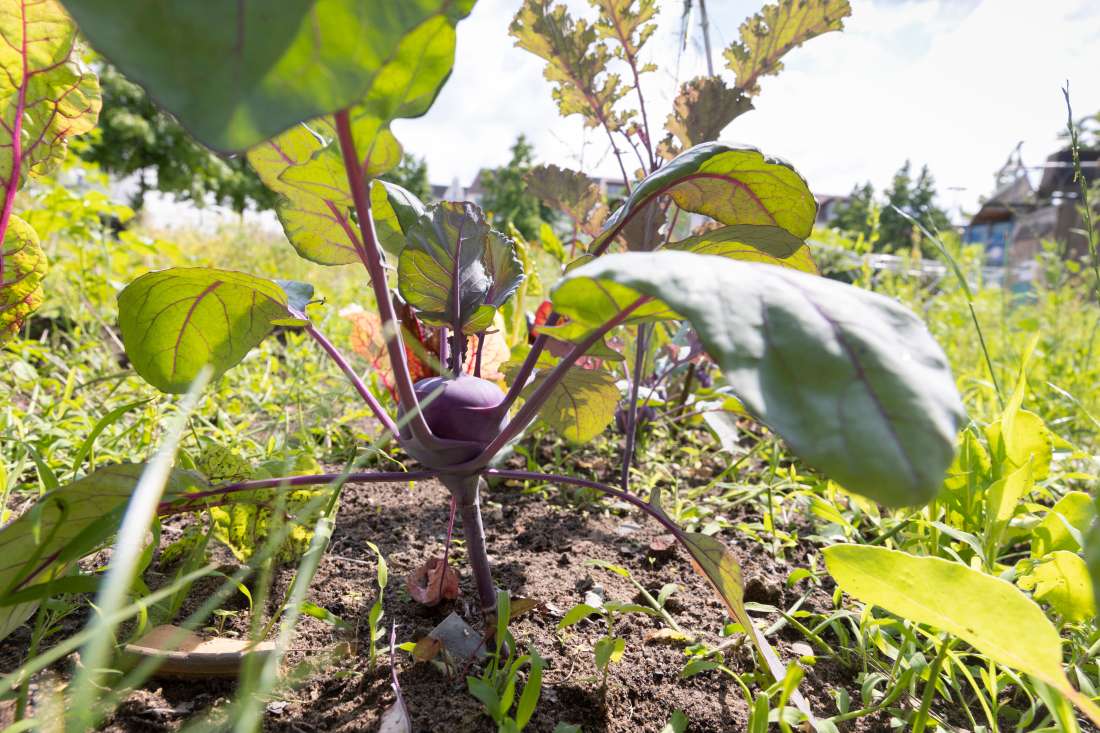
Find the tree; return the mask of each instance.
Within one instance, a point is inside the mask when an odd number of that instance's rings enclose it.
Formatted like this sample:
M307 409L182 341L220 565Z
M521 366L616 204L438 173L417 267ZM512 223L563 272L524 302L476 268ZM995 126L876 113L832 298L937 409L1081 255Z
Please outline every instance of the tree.
M493 227L500 230L510 222L527 239L538 238L542 222L553 222L554 212L536 197L527 194L527 186L524 180L525 174L532 169L532 156L533 146L527 143L524 135L520 135L511 149L513 156L510 162L487 177L483 184L486 191L482 207L492 214Z
M874 189L872 183L868 182L864 186L854 185L851 195L853 200L848 204L838 206L830 226L854 236L863 235L865 239L870 240L875 229L874 216L877 205L874 199Z
M98 164L104 171L121 178L138 174L139 188L131 200L131 207L140 211L146 192L154 189L203 207L211 197L215 204L229 207L239 214L252 205L261 210L273 208L278 197L263 185L243 155L226 158L218 155L196 142L183 131L175 121L152 102L141 87L127 79L110 64L98 59L96 64L103 100L96 140L81 150L80 158Z
M378 178L403 187L422 201L429 202L432 198L432 189L428 181L427 164L425 158L417 159L409 153L403 153L401 163L393 169Z
M915 182L910 173L911 165L908 159L895 175L892 186L885 191L886 201L882 209L879 226L879 240L876 249L888 252L902 252L910 249L918 243L924 256L934 257L936 252L935 246L918 232L910 221L897 212L894 207L900 209L919 222L932 233L949 229L951 225L947 213L934 205L933 200L936 195L935 182L927 166L923 166Z

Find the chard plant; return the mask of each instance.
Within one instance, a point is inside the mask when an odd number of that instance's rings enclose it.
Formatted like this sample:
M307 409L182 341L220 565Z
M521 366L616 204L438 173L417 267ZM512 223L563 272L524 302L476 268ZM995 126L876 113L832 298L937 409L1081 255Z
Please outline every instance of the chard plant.
M477 489L482 476L573 484L609 494L646 512L673 534L753 642L776 680L787 679L783 664L745 613L741 569L719 539L682 529L663 511L659 489L643 499L628 491L629 439L620 488L568 476L489 468L490 462L538 417L574 442L589 441L612 422L619 395L612 373L577 365L585 356L608 357L607 336L626 326L644 335L658 321L688 321L745 410L774 430L805 462L850 490L891 506L916 506L934 497L953 458L962 407L946 358L917 315L887 297L819 277L804 240L812 230L817 208L807 183L789 162L744 144L714 140L728 118L747 108L761 76L777 71L783 54L819 32L837 28L848 4L830 0L770 5L727 52L741 85L731 90L713 79L694 82L677 103L670 138L659 145L647 127L612 109L628 90L604 70L580 60L619 58L641 75L637 51L652 30L653 3L597 2L602 20L591 27L546 2L527 2L512 28L522 46L547 58L562 112L579 111L589 124L626 138L644 165L625 200L610 216L581 174L546 168L541 179L592 239L549 293L553 309L523 360L504 364L507 392L481 376L481 351L496 314L521 286L527 274L511 238L490 229L483 212L467 201L426 206L402 188L376 180L402 157L390 123L427 112L452 70L457 23L471 11L472 1L297 0L204 5L200 13L189 0L66 0L67 7L94 48L132 79L201 143L224 154L245 154L266 185L281 196L276 210L289 241L301 256L317 264L363 266L373 291L398 405L391 415L307 313L316 293L308 284L208 268L178 268L146 273L119 294L119 325L132 367L152 385L165 393L182 393L207 369L218 379L278 327L303 329L334 360L392 438L424 467L422 471L303 475L212 483L196 473L173 468L156 513L163 515L243 502L253 492L351 482L438 480L449 490L465 534L467 554L487 626L494 627L498 600L486 551ZM13 569L0 571L0 585L16 593L59 575L78 557L68 538L92 548L111 534L144 467L105 467L48 496L36 517L18 520L6 540L37 535ZM414 309L417 321L440 329L438 376L414 382L397 307ZM671 218L699 212L722 224L720 228L674 244L660 227L674 205ZM5 633L35 608L33 594L6 619ZM338 500L334 491L318 522L330 530ZM790 698L812 722L807 702L793 689ZM552 338L564 346L557 357L547 349ZM318 534L311 539L311 552L328 541Z

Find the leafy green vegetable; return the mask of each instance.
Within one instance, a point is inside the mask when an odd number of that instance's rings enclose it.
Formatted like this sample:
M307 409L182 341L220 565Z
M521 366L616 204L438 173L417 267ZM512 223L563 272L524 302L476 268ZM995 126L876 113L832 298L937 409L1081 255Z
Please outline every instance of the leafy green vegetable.
M1063 551L1056 551L1045 557L1030 573L1017 581L1017 585L1024 590L1034 590L1033 599L1052 605L1067 621L1078 623L1096 616L1096 606L1094 601L1092 584L1084 561L1075 553Z
M581 327L593 327L617 311L619 303L629 303L644 294L692 321L708 353L720 364L734 392L747 409L778 432L808 464L823 471L847 489L893 506L916 506L936 495L953 457L956 426L963 413L948 363L918 316L892 300L864 290L790 270L680 252L610 254L569 273L551 290L554 307Z
M48 270L47 260L39 245L38 235L25 221L15 216L10 216L0 246L0 346L15 336L22 327L26 317L40 307L44 299L41 283Z
M658 153L669 161L682 151L700 144L718 140L721 133L733 120L754 108L750 99L740 87L729 88L721 77L698 77L682 85L680 93L673 102L673 113L669 114L665 126L669 134L658 146ZM673 138L680 142L679 148Z
M408 34L440 17L454 22L468 15L473 1L422 0L398 4L376 0L334 0L317 4L312 0L277 0L203 6L201 11L189 0L122 0L105 6L94 0L66 0L66 4L96 49L111 60L126 76L138 82L196 138L210 148L224 152L241 152L300 122L348 107L364 96Z
M1032 532L1031 553L1032 558L1041 558L1051 553L1060 551L1077 552L1083 548L1067 528L1067 524L1083 535L1087 534L1097 514L1094 500L1086 493L1074 491L1068 493L1053 506L1045 518Z
M481 210L473 204L444 202L432 207L410 228L406 246L402 251L398 266L398 285L401 296L411 305L418 309L418 319L431 324L448 327L460 322L465 332L474 333L484 330L492 320L496 309L484 302L492 284L484 263L490 232ZM460 312L454 313L456 301Z

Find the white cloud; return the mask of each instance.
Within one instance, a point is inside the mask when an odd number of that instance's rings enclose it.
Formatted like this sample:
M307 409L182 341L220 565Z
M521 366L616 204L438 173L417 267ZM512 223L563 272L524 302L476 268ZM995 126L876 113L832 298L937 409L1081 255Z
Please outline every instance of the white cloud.
M972 210L979 195L989 194L993 174L1021 139L1025 163L1038 164L1061 143L1055 138L1066 122L1061 87L1069 79L1077 116L1100 110L1100 5L1093 0L852 0L853 12L843 33L829 33L788 54L784 73L764 79L756 110L735 121L722 135L791 159L818 192L842 193L869 179L881 190L907 158L917 167L928 164L940 188L942 206L957 202ZM410 153L427 156L432 182L470 181L479 168L503 164L517 135L525 133L542 161L577 167L584 139L590 142L583 157L586 171L614 176L619 168L606 153L606 136L599 130L583 131L580 117L559 118L540 59L513 46L507 30L519 0L480 0L470 18L460 23L456 71L430 113L421 119L396 122L393 129ZM661 127L674 93L681 1L661 0L658 30L647 51L662 68L643 80L652 126ZM740 22L760 6L751 0L710 1L714 67L722 69L721 49L736 37ZM697 15L691 43L680 59L680 80L706 72ZM569 0L574 15L591 15L587 3ZM965 187L958 195L947 189Z

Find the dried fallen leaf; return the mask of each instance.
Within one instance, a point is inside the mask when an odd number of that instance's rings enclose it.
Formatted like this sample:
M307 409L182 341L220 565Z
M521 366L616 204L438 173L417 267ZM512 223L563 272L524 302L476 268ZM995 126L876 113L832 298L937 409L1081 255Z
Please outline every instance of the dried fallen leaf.
M445 565L442 558L432 557L429 561L409 574L407 581L407 587L410 594L415 600L424 605L431 607L437 605L444 599L456 599L460 593L457 575L449 565Z
M673 554L676 549L676 541L674 535L669 534L659 536L650 542L649 547L650 554L657 556L667 556Z
M420 661L429 661L437 656L442 648L442 643L437 639L430 636L426 636L417 642L412 652L413 657Z
M648 643L651 641L662 643L671 643L683 641L687 641L688 637L669 628L663 628L649 633L644 639L644 643Z

